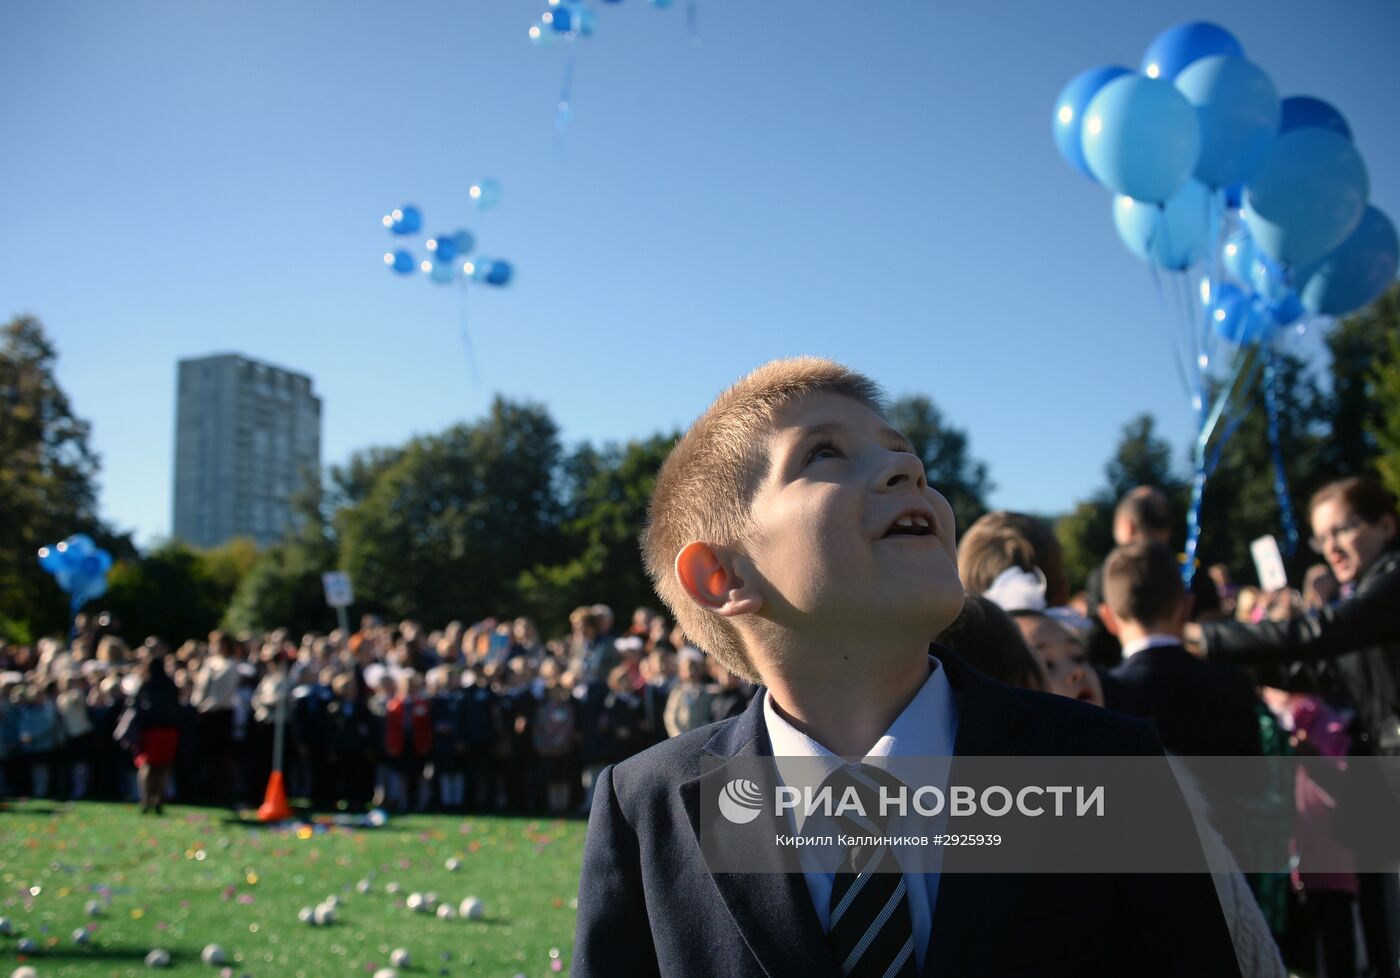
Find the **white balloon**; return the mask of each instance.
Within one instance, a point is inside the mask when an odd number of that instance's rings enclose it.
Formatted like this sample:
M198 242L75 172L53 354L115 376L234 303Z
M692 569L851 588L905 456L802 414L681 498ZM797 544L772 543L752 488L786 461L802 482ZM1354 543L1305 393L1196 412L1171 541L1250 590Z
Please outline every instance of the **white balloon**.
M171 961L170 954L164 949L157 948L149 952L145 959L145 963L148 967L155 968L161 968L168 967Z
M90 938L89 933L85 927L79 927L72 932L71 939L76 944L83 945L87 944Z
M461 903L459 910L462 917L466 919L475 920L482 919L485 914L485 910L483 902L475 897L467 897Z
M225 951L220 945L211 943L204 948L201 953L201 960L208 965L221 965L225 963L227 958Z
M32 938L21 938L16 945L17 950L21 953L28 954L34 954L37 950L37 944Z
M451 857L445 861L445 868L450 872L456 872L461 868L462 864L461 860L455 857Z
M453 919L456 915L456 910L449 904L443 904L438 906L436 912L439 919Z
M411 962L411 957L409 951L405 948L400 947L393 950L390 955L390 962L397 968L405 968L409 966Z
M401 890L401 886L396 882L391 882L385 885L385 892L391 895L398 894Z
M102 910L102 904L97 900L89 900L85 905L84 911L87 916L92 917L100 917Z
M10 919L6 917L0 917L0 936L10 936L13 932L13 925Z
M12 973L11 978L38 978L38 973L33 967L26 965L16 968Z
M398 974L393 968L381 968L374 972L373 978L398 978Z
M313 918L316 925L321 926L325 926L334 922L335 918L335 908L324 904L316 907L313 913Z
M308 907L303 907L298 913L298 918L300 922L309 924L314 922L314 912L312 908Z
M372 884L368 879L358 881L356 888L360 894L369 894L372 890Z

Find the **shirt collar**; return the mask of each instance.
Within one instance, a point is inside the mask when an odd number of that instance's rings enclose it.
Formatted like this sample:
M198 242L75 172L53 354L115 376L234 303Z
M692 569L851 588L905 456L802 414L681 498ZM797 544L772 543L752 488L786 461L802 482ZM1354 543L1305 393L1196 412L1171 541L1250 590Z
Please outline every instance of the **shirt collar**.
M1122 647L1122 657L1126 659L1139 652L1152 648L1182 645L1182 638L1175 636L1156 634L1150 634L1140 639Z
M952 755L957 724L956 705L946 673L936 658L929 657L930 675L914 697L866 755L867 760L878 762L881 758ZM811 774L811 759L818 760L825 778L847 762L794 726L776 711L769 690L764 690L763 717L772 747L778 775L784 784L805 783ZM794 775L795 781L784 775L784 757L808 759L801 764L787 764L788 772Z

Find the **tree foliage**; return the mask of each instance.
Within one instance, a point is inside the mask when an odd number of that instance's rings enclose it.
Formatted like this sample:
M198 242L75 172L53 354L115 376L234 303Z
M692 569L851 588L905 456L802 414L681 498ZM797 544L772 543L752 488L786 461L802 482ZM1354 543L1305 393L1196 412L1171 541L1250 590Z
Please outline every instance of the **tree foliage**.
M189 638L202 638L219 625L238 587L260 558L253 540L237 537L216 548L201 550L177 541L164 542L142 556L119 561L109 574L109 590L102 603L116 618L120 633L136 642L154 634L175 645Z
M561 557L555 474L562 453L556 424L542 406L510 402L497 396L486 419L455 425L441 434L412 439L397 459L385 460L359 500L338 511L334 518L342 567L349 572L363 602L393 615L440 623L455 617L492 614L509 605L519 574L539 562L554 563Z
M55 375L56 351L37 318L23 314L9 321L0 333L0 633L23 639L66 630L68 602L51 577L36 564L37 549L79 532L88 533L117 558L135 553L130 540L107 529L97 518L96 499L99 458L89 445L90 426L75 415Z
M958 528L965 529L987 512L986 496L995 488L985 463L972 457L966 432L947 423L938 407L925 395L899 397L890 407L889 423L906 436L923 462L929 484L945 496L953 507Z
M586 443L573 453L565 466L566 518L562 528L564 551L571 556L560 564L537 565L519 576L517 590L521 609L534 616L547 630L564 630L571 608L605 599L617 610L655 603L655 595L641 560L638 540L657 473L677 437L657 435L645 440L628 442L625 446L606 446L601 452Z

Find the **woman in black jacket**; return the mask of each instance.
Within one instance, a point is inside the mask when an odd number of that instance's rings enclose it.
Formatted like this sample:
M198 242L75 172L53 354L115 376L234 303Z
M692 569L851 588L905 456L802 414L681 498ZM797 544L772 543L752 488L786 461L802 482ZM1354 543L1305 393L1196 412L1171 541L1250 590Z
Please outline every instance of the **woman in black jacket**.
M1187 627L1187 645L1207 658L1249 665L1331 660L1357 710L1358 736L1365 753L1400 755L1400 538L1400 521L1394 497L1371 478L1351 478L1327 484L1314 495L1309 505L1313 548L1325 558L1342 592L1339 602L1285 621L1256 623L1212 622Z

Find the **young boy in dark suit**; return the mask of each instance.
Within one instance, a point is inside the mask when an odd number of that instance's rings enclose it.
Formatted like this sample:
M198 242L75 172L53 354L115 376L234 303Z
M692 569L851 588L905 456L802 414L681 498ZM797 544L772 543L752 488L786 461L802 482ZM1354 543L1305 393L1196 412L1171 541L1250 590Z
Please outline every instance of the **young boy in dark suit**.
M741 716L683 734L603 771L596 788L585 852L572 973L576 976L846 976L1101 975L1238 975L1227 931L1208 879L1195 877L710 872L700 847L700 781L726 759L771 755L834 758L958 755L1159 754L1160 748L1145 724L1074 702L995 684L931 643L962 607L952 508L931 486L908 441L886 423L881 392L870 380L829 360L801 358L768 363L723 393L678 443L658 475L641 547L656 589L690 638L732 672L764 686Z

